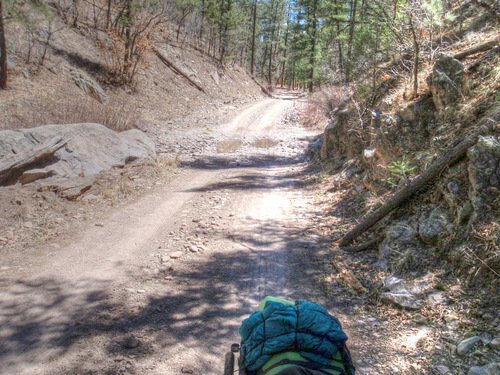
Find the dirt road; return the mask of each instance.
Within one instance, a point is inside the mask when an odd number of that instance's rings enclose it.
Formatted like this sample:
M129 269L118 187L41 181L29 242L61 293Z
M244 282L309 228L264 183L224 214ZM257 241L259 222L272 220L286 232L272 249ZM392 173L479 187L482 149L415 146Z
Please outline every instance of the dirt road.
M301 172L305 167L303 152L313 134L283 120L296 104L293 100L268 99L242 109L226 124L212 128L213 150L184 161L175 177L145 194L135 202L109 213L105 221L90 224L65 243L50 244L35 250L28 249L16 262L26 265L24 273L4 280L0 296L0 361L2 374L110 374L125 373L148 374L221 374L224 353L232 342L238 342L238 326L267 294L298 299L322 299L313 286L321 249L320 239L308 233L308 227L314 224L315 214L308 211L310 207Z

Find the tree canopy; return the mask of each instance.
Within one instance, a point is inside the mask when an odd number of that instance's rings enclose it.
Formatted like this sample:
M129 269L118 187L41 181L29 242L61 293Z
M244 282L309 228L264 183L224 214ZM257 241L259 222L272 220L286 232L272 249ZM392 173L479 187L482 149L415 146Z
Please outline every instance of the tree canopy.
M70 27L77 27L85 21L97 30L106 31L114 36L101 44L113 55L112 70L116 71L116 79L127 82L132 80L150 40L157 33L168 33L171 39L197 48L219 60L222 65L236 63L244 67L266 86L284 85L312 90L329 83L348 85L362 75L365 82L375 82L387 75L378 66L391 60L403 62L403 69L394 74L404 75L411 83L412 94L416 95L419 87L418 70L422 63L431 58L443 42L442 33L445 22L456 20L462 25L465 0L252 0L157 0L149 1L127 0L56 0L48 1L0 0L0 17L0 50L2 58L0 72L6 72L6 47L1 45L4 40L3 24L14 17L31 28L26 9L35 9L49 20L55 10ZM366 90L374 89L367 83Z

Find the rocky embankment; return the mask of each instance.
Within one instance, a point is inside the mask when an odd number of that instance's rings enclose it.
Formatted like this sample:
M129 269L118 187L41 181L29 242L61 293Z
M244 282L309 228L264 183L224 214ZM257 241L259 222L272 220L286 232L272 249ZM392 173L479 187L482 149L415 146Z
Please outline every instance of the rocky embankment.
M359 115L348 101L336 109L333 120L326 128L319 153L322 160L337 165L336 185L344 185L347 191L342 203L350 207L345 212L345 223L356 224L368 213L380 208L396 193L407 189L409 182L449 155L451 150L466 138L475 139L458 160L436 171L432 179L394 210L390 211L363 236L356 239L361 246L349 248L358 252L352 259L361 258L371 265L372 272L360 273L361 283L375 287L378 301L406 312L415 319L423 318L423 324L434 321L439 332L443 356L433 368L437 374L500 374L499 358L500 318L498 313L500 266L499 247L500 229L498 225L500 208L500 108L494 98L498 96L498 81L489 74L496 61L495 57L460 59L456 55L440 53L427 78L428 90L413 101L403 104L386 98L378 103L366 128L359 128ZM485 64L484 69L475 70L479 64ZM347 233L339 231L337 238Z

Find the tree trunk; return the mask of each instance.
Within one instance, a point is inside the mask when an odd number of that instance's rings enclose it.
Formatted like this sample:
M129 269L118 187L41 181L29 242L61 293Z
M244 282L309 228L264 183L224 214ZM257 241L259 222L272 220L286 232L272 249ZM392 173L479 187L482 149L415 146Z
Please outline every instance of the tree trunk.
M351 0L351 6L349 18L349 40L348 45L347 56L348 66L346 72L346 79L348 83L351 78L351 65L352 55L354 36L355 26L356 20L357 4L357 0Z
M338 58L338 65L340 73L340 77L342 81L346 81L346 83L348 79L347 74L345 67L344 56L342 42L341 38L337 37L341 35L340 23L338 20L336 23L337 40ZM338 1L334 1L335 9L335 15L338 16L340 15Z
M128 74L130 66L131 48L132 41L131 37L132 13L132 0L127 0L125 14L125 41L124 58L124 62L122 72L124 78L127 79Z
M112 0L108 0L107 2L107 6L106 23L106 29L110 29L109 28L111 25L111 12Z
M311 16L312 20L310 39L311 43L310 49L309 62L311 67L309 75L308 89L311 94L314 88L315 59L316 40L317 28L317 23L318 21L316 17L316 13L318 2L318 0L313 0L312 12Z
M412 96L413 98L417 97L418 93L418 79L419 57L419 48L420 48L418 39L413 20L413 16L410 12L409 18L410 28L412 34L414 54L413 59L413 64L412 75L413 83Z
M251 52L251 73L252 77L254 75L255 55L255 44L256 24L257 4L257 0L254 0L253 15L252 35Z
M4 25L3 18L3 2L4 1L0 0L0 89L7 89L7 80L8 76L7 71L8 66L7 61L7 53L6 38Z
M267 61L267 57L268 47L267 42L265 45L264 54L263 52L262 62L260 66L261 66L260 73L261 79L262 77L264 82L265 77L264 79L265 62Z
M287 16L286 30L284 44L284 52L282 65L280 81L280 86L282 89L284 85L286 66L287 53L288 45L288 36L290 31L289 28L290 14L290 10ZM289 5L289 9L290 7L292 5Z
M276 11L275 11L272 19L271 20L272 24L271 28L270 47L269 59L268 64L268 80L267 78L270 87L271 87L273 83L272 76L272 72L273 52L273 46L275 31L275 26L277 10L277 5L276 7Z

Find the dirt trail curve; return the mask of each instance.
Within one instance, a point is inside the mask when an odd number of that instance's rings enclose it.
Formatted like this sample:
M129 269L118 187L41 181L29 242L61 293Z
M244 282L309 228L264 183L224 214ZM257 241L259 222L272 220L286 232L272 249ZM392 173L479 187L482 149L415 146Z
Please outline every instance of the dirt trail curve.
M25 266L26 274L11 274L1 280L0 299L0 374L178 374L192 371L196 374L221 374L224 353L232 342L238 342L237 330L242 319L254 310L259 300L269 294L298 299L321 299L313 287L321 247L318 238L306 233L313 214L307 212L309 202L299 175L305 166L302 153L312 135L296 125L284 123L284 117L296 103L292 100L267 99L244 109L229 122L213 130L219 140L213 151L183 164L179 173L169 182L152 190L133 203L111 212L101 224L91 223L67 243L26 250L21 259L11 260Z

